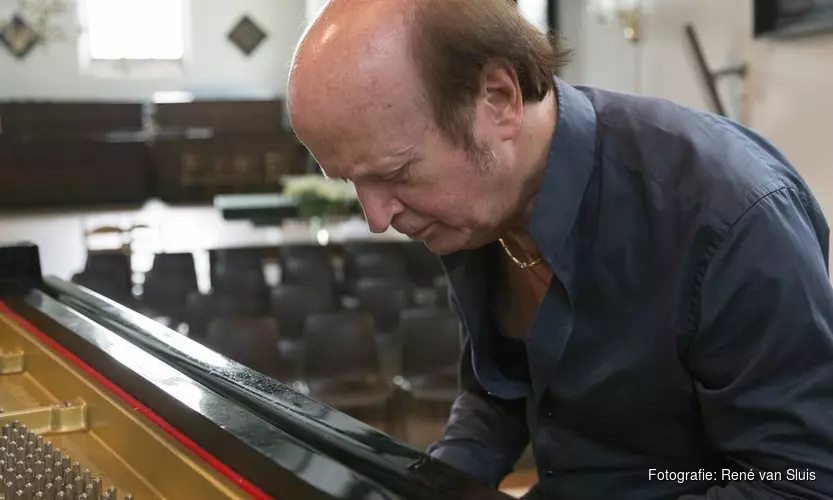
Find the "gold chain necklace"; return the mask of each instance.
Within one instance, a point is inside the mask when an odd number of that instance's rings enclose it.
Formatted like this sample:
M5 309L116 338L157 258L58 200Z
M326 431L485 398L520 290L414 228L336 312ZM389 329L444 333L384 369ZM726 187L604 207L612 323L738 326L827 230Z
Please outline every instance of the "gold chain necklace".
M534 267L538 265L543 261L542 257L537 258L529 261L523 261L514 256L503 238L498 239L505 252L509 257L519 268L524 269L529 269Z

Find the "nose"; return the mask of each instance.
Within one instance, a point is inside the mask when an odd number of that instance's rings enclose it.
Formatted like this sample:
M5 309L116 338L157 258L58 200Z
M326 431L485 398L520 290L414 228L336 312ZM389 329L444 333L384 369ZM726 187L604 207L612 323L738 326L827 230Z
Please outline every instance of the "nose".
M356 183L356 192L360 203L364 212L370 231L374 233L383 233L389 228L394 217L403 211L404 207L400 201L387 189L381 186L375 186L371 184L360 184Z

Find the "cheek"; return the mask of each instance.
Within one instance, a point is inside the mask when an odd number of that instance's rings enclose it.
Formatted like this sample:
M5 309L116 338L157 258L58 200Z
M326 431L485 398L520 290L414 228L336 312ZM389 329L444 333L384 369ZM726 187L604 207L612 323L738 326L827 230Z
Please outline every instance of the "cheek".
M437 220L452 226L466 225L476 219L475 215L480 209L472 201L481 198L476 187L470 178L464 182L457 182L453 179L449 179L445 182L406 187L400 190L398 194L398 199L405 207L406 213L410 212L423 217Z

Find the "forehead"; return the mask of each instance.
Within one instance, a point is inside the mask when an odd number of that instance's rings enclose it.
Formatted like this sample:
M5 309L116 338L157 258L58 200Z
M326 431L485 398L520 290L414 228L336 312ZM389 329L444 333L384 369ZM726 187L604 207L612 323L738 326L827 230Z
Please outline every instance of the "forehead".
M328 176L352 178L365 173L387 168L390 163L394 163L418 151L428 128L428 114L419 97L394 87L389 91L366 92L362 95L345 99L338 90L320 93L318 102L307 107L292 120L300 139L304 142Z

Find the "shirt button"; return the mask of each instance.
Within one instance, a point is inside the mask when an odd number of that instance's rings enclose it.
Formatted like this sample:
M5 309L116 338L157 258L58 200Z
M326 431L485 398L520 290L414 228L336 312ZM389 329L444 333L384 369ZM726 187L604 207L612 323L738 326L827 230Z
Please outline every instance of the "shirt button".
M553 417L553 413L550 411L547 412L547 417L551 418Z
M553 470L547 470L545 473L546 477L553 477L554 473Z

